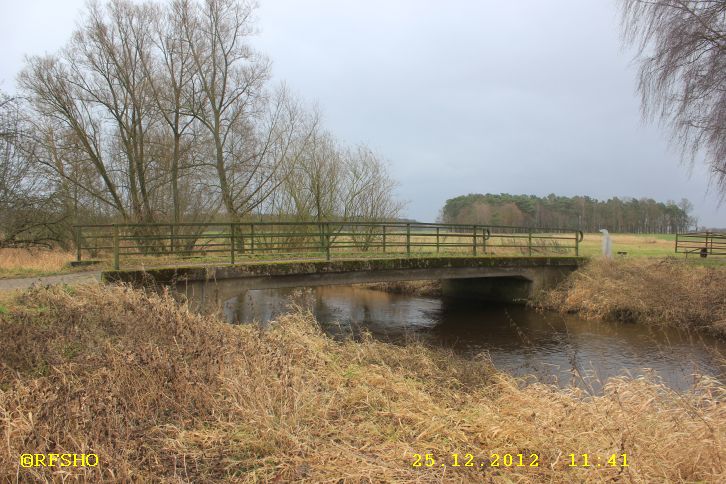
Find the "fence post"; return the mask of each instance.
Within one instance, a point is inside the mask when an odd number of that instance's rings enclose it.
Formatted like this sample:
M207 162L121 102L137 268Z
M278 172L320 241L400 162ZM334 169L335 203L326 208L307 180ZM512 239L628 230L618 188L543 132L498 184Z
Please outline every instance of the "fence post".
M79 226L75 226L75 237L77 253L76 255L77 259L75 260L80 261L81 261L82 256L81 241L81 227Z
M436 253L438 254L440 251L440 237L439 239L440 231L440 227L436 227Z
M385 253L387 249L386 244L386 227L384 224L382 228L383 246L383 252Z
M675 253L678 253L678 248L679 242L678 238L679 234L680 233L676 232L675 245Z
M410 223L406 223L406 243L407 257L410 257L411 254L410 249Z
M114 270L118 271L120 268L120 248L119 233L119 229L117 224L113 224L113 262Z
M172 254L176 253L175 246L175 238L176 236L175 225L171 224L170 226L169 224L170 232L170 249Z
M487 234L488 229L487 228L483 228L483 245L482 243L483 249L483 254L487 255L487 242L486 242L488 237Z
M476 256L477 254L477 228L475 224L473 227L473 255Z
M329 222L325 222L325 236L326 244L325 242L326 250L326 260L330 261L331 257L330 228L330 224Z
M533 230L529 229L528 234L528 253L531 258L532 255L532 231Z
M576 232L575 235L575 255L578 256L579 256L579 232Z
M230 256L231 264L234 265L235 263L235 224L231 222L230 227Z

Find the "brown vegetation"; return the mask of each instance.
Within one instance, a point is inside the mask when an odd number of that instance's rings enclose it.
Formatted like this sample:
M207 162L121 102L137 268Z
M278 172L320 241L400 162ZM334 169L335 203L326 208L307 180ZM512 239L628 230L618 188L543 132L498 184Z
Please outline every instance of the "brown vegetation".
M561 286L545 294L538 304L545 308L568 312L577 312L588 318L646 323L655 325L674 326L691 329L703 329L726 336L726 266L705 267L674 259L627 259L609 261L597 259L575 273Z
M716 482L724 479L726 416L723 385L703 379L693 392L679 396L653 381L618 379L607 383L604 396L594 397L537 384L526 386L496 371L485 361L469 361L416 345L400 347L374 341L336 342L320 333L313 319L303 312L282 317L267 331L251 325L235 326L194 314L167 296L149 295L123 287L79 287L74 290L55 288L26 291L0 319L0 480L61 479L72 475L90 480L239 481L331 481L345 478L348 482L469 482L496 475L521 482L564 482L625 480L635 482L694 480ZM19 468L19 454L26 453L94 452L100 456L98 468ZM540 467L439 467L453 453L474 453L477 463L486 463L491 453L539 453ZM570 468L568 453L602 455L628 453L630 467ZM434 453L438 463L432 468L413 468L413 453Z
M0 250L0 277L8 277L40 274L55 273L68 268L68 263L74 259L75 255L69 252L65 252L60 250L44 250L23 249L5 248Z

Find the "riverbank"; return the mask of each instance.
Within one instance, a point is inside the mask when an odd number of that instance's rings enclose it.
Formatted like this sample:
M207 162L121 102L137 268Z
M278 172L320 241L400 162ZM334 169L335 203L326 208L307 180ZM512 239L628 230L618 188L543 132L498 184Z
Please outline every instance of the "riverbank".
M700 260L690 260L667 258L641 258L604 260L594 259L571 275L558 287L541 294L529 304L536 308L564 313L578 314L582 318L675 327L683 329L703 331L726 338L726 265L711 261L707 264ZM400 282L363 285L368 288L392 293L424 297L441 297L441 281L402 281Z
M524 383L495 370L485 359L464 360L449 352L412 345L401 347L371 340L337 342L321 333L311 315L301 312L282 317L265 332L252 325L234 326L193 313L167 296L151 295L121 287L32 288L8 303L0 318L0 418L3 422L0 443L0 480L49 479L70 474L92 480L164 480L321 481L325 480L422 482L469 482L497 476L520 482L596 482L616 479L640 482L695 480L714 482L726 479L726 413L723 408L724 387L713 380L701 380L693 391L680 395L655 382L622 378L607 383L604 396L592 397L577 391ZM18 467L21 453L98 453L100 466L83 468ZM589 454L592 467L570 467L570 454ZM454 467L452 453L459 454L460 467ZM413 467L419 453L424 466ZM467 468L468 452L476 466ZM627 455L628 467L622 467L622 453ZM614 468L605 463L615 453Z
M541 308L569 313L576 313L585 318L641 323L658 326L671 326L709 332L726 338L726 265L703 266L689 261L665 258L661 259L616 259L612 260L594 259L573 274L560 286L543 294L534 304Z

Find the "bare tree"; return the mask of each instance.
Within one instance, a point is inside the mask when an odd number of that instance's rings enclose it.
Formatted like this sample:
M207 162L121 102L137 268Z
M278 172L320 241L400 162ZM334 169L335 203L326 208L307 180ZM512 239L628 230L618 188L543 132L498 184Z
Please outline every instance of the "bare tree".
M345 220L389 220L398 216L403 207L402 203L395 198L395 191L397 184L388 172L387 166L383 159L365 145L360 145L354 148L346 150L343 157L344 169L344 176L341 194L341 217Z
M182 219L183 203L180 185L186 170L191 169L194 156L191 152L195 146L194 140L185 143L184 136L193 131L195 119L191 113L195 111L195 102L193 90L193 82L196 71L189 44L182 36L184 21L190 8L190 0L175 0L166 9L158 4L152 4L151 8L154 18L152 40L156 48L156 56L141 57L144 73L148 80L153 104L163 120L164 131L168 132L168 136L171 146L167 157L169 164L167 171L171 191L172 219L176 224ZM192 194L188 193L187 198Z
M151 55L151 27L152 11L148 5L137 5L126 0L112 0L105 9L92 2L85 18L67 46L58 57L31 58L19 78L21 88L53 127L50 132L67 139L52 142L80 150L104 183L104 193L95 192L91 186L81 187L111 205L125 220L154 221L153 193L163 182L159 174L157 147L150 143L151 134L156 128L157 116L151 98L150 85L142 67ZM49 153L47 164L54 167L53 153Z
M681 147L684 158L692 163L699 152L703 151L722 196L726 195L726 0L621 0L624 41L637 47L640 61L639 85L644 115L649 118L658 117L673 130L675 142Z
M338 213L339 192L342 186L342 163L340 150L330 133L316 132L311 138L307 148L293 168L291 175L287 177L282 188L284 192L288 197L288 203L281 206L280 210L287 215L293 215L300 220L314 220L318 222L334 219Z
M189 46L195 67L196 95L201 98L193 113L208 131L213 147L213 166L217 172L220 194L225 208L230 217L238 217L249 210L244 205L239 203L238 196L246 191L246 181L255 179L262 167L260 159L254 160L248 156L251 164L240 174L240 160L244 158L249 133L254 129L249 122L261 113L264 104L263 89L269 75L269 64L264 58L252 50L246 38L253 33L252 13L254 9L252 4L246 2L242 3L232 0L205 0L200 4L186 2L181 10L184 40Z

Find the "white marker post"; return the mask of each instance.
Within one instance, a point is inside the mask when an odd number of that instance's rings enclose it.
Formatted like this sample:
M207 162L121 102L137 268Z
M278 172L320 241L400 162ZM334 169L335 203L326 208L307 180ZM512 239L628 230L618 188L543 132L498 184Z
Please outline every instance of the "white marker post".
M611 239L608 230L604 229L598 230L603 234L602 243L602 255L607 259L612 259L612 248Z

